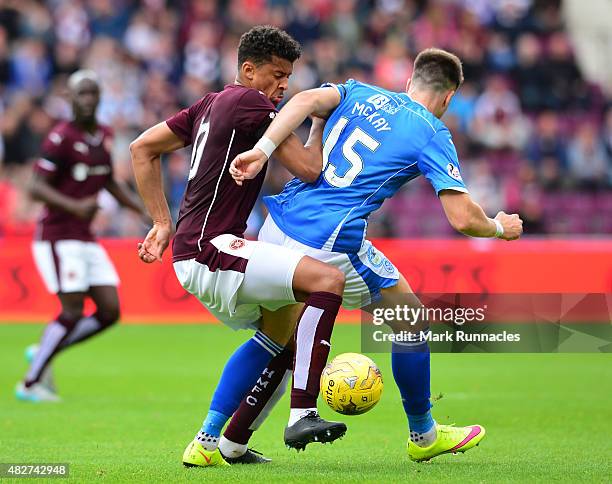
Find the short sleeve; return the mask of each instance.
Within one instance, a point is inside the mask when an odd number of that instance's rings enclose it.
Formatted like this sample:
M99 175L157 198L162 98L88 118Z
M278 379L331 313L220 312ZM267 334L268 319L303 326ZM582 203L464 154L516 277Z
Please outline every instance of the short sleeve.
M442 129L433 136L420 154L417 164L420 171L430 182L437 194L443 190L453 190L466 193L468 192L461 175L457 153L451 138L450 132L446 129Z
M180 111L176 114L165 121L170 130L182 140L185 146L191 145L193 141L192 138L194 129L194 125L202 113L202 111L206 109L215 94L211 93L208 93L191 106Z
M340 96L340 103L342 103L348 96L353 87L356 85L356 81L353 79L348 79L344 84L326 83L323 84L319 87L331 87L335 88L338 92Z
M250 88L241 98L235 113L235 125L243 131L252 135L255 141L261 137L274 118L277 112L276 108L268 98L259 91Z
M61 169L62 165L62 156L64 144L64 136L59 132L53 129L47 136L43 142L41 148L41 155L34 167L35 172L48 176L53 175Z
M186 147L192 143L192 138L193 124L195 119L194 114L194 105L180 111L165 121L170 130L182 140Z

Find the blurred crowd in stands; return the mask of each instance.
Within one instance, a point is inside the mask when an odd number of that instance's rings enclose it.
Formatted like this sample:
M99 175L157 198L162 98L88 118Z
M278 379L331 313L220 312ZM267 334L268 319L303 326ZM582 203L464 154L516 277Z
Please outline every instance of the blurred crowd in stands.
M291 93L351 77L397 91L404 89L416 53L430 45L450 49L463 59L466 80L444 119L454 135L464 177L473 196L493 216L498 210L517 211L524 217L527 234L612 234L612 113L610 93L583 78L576 61L572 42L564 26L560 0L296 0L167 0L0 0L0 235L31 233L40 208L22 192L44 136L56 120L71 116L65 88L67 75L81 67L95 69L102 81L103 93L98 115L101 122L111 125L115 132L114 163L116 177L132 185L128 144L144 129L164 119L211 90L217 90L234 80L237 62L236 49L240 35L254 25L268 23L282 27L304 45L290 82ZM424 179L409 184L372 219L370 236L402 237L445 236L452 233L432 190ZM111 198L103 196L95 230L106 236L140 236L146 228L115 206ZM175 214L185 186L189 154L186 149L164 158L167 196ZM281 167L273 165L264 192L278 193L289 176ZM256 230L264 215L261 207L252 216L251 230Z

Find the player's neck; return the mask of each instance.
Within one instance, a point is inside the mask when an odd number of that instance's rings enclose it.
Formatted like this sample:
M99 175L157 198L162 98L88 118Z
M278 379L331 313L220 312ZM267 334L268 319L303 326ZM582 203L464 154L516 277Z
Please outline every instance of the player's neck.
M235 79L234 84L237 85L249 88L251 88L253 87L248 80L246 82L239 78L241 77L237 76Z
M73 118L73 122L78 128L91 134L93 134L97 131L98 127L98 122L94 119L85 119Z
M439 109L440 100L439 95L431 91L423 90L410 89L407 93L410 98L414 101L420 104L433 114L436 115L436 113Z

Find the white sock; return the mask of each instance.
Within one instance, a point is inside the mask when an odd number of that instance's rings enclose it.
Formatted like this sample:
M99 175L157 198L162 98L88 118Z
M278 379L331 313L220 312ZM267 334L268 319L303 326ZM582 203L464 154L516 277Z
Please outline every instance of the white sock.
M88 316L82 318L76 323L74 328L66 339L62 345L62 348L66 347L70 345L83 339L91 334L99 331L102 325L98 319L93 316Z
M304 417L310 412L317 412L317 408L296 408L298 409L291 408L290 411L290 415L289 419L288 426L292 426L293 425L299 420Z
M65 326L58 322L55 321L48 324L43 334L38 350L34 356L26 377L26 381L32 381L40 378L41 369L47 362L57 351L62 339L66 334L67 330Z
M428 447L434 443L437 438L437 434L436 425L434 424L432 428L428 431L424 433L421 433L410 431L410 440L414 443L420 447Z
M195 440L201 444L206 450L210 451L214 451L218 447L219 441L219 437L214 436L205 432L199 431L195 438Z
M248 448L247 444L242 444L236 443L222 436L219 442L219 448L223 456L231 458L237 458L245 454Z

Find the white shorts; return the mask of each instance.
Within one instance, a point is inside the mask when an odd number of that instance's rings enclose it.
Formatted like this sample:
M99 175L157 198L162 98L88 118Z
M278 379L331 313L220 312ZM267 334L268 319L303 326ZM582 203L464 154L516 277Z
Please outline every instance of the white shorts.
M348 309L357 309L376 301L380 296L380 290L387 287L395 286L399 279L399 271L382 253L376 249L370 241L365 240L358 253L349 254L329 251L313 248L295 240L288 236L277 226L272 217L268 216L259 233L259 240L278 245L298 252L334 266L341 270L345 274L346 283L343 295L343 306Z
M174 262L174 267L178 280L187 291L193 295L219 320L233 329L257 329L261 316L261 307L272 311L296 302L292 287L294 271L304 254L263 242L245 240L230 234L223 234L204 244L199 255L196 258Z
M91 286L115 286L119 285L119 279L116 271L104 248L99 243L76 240L60 240L58 241L34 241L32 245L33 257L38 270L49 292L54 293L60 293L87 292Z

